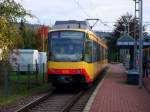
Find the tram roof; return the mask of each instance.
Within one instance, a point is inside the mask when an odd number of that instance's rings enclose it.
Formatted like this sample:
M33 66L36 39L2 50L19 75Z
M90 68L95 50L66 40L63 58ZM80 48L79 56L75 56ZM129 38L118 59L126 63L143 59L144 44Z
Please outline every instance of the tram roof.
M65 29L55 29L49 30L49 32L58 31L78 31L83 32L87 32L89 30L83 29L67 29L63 28Z
M56 20L55 25L64 24L76 24L87 25L86 21L78 21L74 20L71 20L67 21L57 21Z
M73 20L70 20L66 21L56 21L53 27L51 28L54 29L60 29L65 28L70 29L68 28L73 29L78 29L76 28L83 29L90 29L88 23L85 21L79 21Z

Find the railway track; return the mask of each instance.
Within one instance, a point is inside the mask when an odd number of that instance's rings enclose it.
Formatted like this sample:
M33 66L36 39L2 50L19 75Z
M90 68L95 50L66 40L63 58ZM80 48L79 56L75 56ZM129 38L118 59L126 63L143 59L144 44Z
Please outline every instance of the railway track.
M55 92L50 95L46 95L42 98L37 99L37 101L35 101L29 104L24 107L23 107L16 111L17 112L68 112L73 105L84 93L84 91L81 91L77 93L63 93L63 94Z
M102 76L98 78L100 79L96 81L96 82L89 90L85 91L81 91L74 93L65 93L55 92L55 91L52 93L47 95L42 98L39 98L38 100L31 103L26 106L21 108L22 109L20 109L15 112L81 112L84 108L88 100L95 89L97 85L104 75L100 75ZM103 74L105 74L104 72Z

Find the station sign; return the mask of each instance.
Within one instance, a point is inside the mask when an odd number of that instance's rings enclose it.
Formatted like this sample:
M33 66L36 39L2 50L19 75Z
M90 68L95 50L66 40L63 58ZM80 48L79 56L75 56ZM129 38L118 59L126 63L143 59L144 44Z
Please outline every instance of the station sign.
M117 45L120 46L130 46L134 45L134 42L119 42L118 40ZM146 46L150 46L150 42L143 42L143 45ZM137 42L137 45L139 45L139 42Z

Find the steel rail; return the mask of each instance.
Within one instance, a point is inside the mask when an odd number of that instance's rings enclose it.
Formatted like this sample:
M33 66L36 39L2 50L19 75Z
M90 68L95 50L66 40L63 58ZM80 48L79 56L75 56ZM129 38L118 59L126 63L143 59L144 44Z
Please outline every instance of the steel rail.
M45 100L49 97L50 97L53 92L53 90L50 92L45 94L45 95L38 98L25 105L14 112L25 112L29 109L35 106L41 102Z
M82 96L83 94L84 96L84 91L82 91L77 94L78 95L73 96L73 97L70 102L69 101L66 105L60 112L69 112L70 110L73 106Z

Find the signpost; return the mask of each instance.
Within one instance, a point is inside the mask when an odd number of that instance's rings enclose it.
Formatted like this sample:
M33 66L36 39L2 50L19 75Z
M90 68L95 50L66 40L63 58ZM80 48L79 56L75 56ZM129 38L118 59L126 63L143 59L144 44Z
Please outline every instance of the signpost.
M43 46L42 49L43 47L43 51L44 53L44 48L45 38L47 38L48 34L48 27L43 25L39 30L39 33L42 39Z

